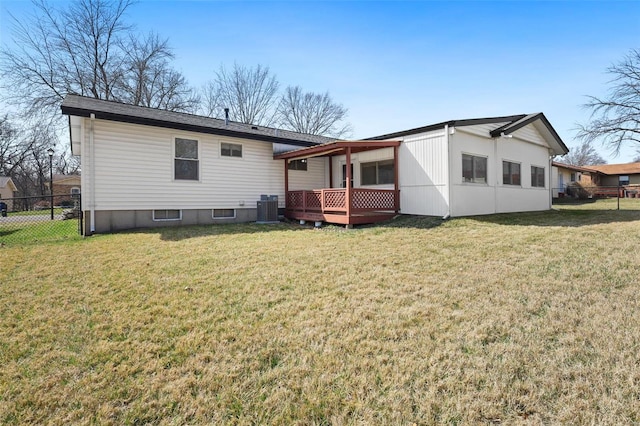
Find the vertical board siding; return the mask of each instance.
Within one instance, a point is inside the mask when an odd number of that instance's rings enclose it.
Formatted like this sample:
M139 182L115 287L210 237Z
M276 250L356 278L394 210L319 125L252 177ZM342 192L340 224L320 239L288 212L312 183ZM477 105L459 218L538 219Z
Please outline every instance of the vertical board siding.
M261 194L278 195L280 204L284 206L284 173L282 161L273 160L272 143L151 127L99 120L95 120L96 182L96 210L127 210L164 208L173 209L196 209L254 207ZM182 181L173 179L173 141L175 137L193 138L199 141L200 181ZM221 142L242 143L243 158L220 157ZM85 155L82 163L87 164Z
M447 136L443 130L416 135L411 135L404 138L399 150L399 161L400 207L402 213L407 214L442 216L446 215L448 211L448 149Z

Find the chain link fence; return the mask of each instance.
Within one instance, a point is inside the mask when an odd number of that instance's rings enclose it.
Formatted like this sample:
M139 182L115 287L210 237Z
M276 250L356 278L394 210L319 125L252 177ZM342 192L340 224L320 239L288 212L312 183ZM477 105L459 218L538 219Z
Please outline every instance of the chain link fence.
M82 228L81 194L76 194L70 195L41 196L33 197L17 197L6 199L0 199L0 246L28 244L75 239L80 237Z
M640 210L640 185L601 186L591 185L582 185L574 183L563 188L552 188L553 202L554 205L564 205L597 203L604 209L633 210Z

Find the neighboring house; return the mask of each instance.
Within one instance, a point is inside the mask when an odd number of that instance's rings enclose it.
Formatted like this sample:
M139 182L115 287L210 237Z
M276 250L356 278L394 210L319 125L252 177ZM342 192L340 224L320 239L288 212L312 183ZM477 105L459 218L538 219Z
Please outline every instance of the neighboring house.
M62 205L71 202L74 195L79 195L81 192L81 175L67 175L55 174L53 177L53 187L54 205ZM49 185L48 181L46 184L48 190Z
M605 186L615 186L619 185L624 186L631 186L640 185L640 162L633 162L635 163L617 164L609 164L588 166L589 168L602 174L600 185Z
M17 188L10 177L0 176L0 201L1 201L7 204L7 210L12 212L13 208L13 198L16 196Z
M554 198L560 198L569 195L571 185L592 186L596 186L600 185L602 174L597 171L590 168L592 166L576 166L553 161L552 164L552 194Z
M400 213L441 216L458 216L551 209L551 156L567 154L568 150L543 113L481 119L451 121L360 141L337 141L333 139L203 117L68 95L62 105L62 112L69 116L72 152L82 157L82 202L88 233L131 228L177 224L196 224L257 220L256 203L263 194L278 195L279 206L289 218L348 224L375 222Z

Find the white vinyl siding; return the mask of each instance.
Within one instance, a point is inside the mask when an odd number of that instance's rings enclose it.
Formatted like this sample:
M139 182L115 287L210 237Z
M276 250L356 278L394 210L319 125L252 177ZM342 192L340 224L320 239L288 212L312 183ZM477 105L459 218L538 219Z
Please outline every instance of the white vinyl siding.
M328 188L329 184L327 177L328 159L323 157L307 158L307 170L288 170L289 184L289 190L307 190ZM282 168L284 160L277 160L278 166ZM334 168L334 174L338 173Z
M175 130L100 120L95 120L95 149L96 157L95 178L96 186L95 190L96 210L208 209L217 208L238 208L243 206L254 208L261 194L278 195L280 207L284 207L284 172L282 160L273 160L272 144L266 142L224 137L213 135L185 132L177 134ZM176 136L198 140L200 153L200 182L174 180L172 163L173 153L173 141ZM231 161L220 156L220 144L224 142L233 143L240 141L243 147L243 161ZM89 176L88 164L89 156L85 154L82 159L84 172ZM89 125L85 125L85 141L88 140ZM83 181L83 187L89 190L88 182Z

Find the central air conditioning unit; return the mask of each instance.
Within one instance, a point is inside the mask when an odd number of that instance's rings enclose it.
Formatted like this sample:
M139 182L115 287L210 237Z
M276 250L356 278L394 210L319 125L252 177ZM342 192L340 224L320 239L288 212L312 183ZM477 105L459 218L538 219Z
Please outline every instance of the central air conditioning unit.
M278 195L261 195L261 199L257 203L257 223L265 224L266 223L278 223Z

